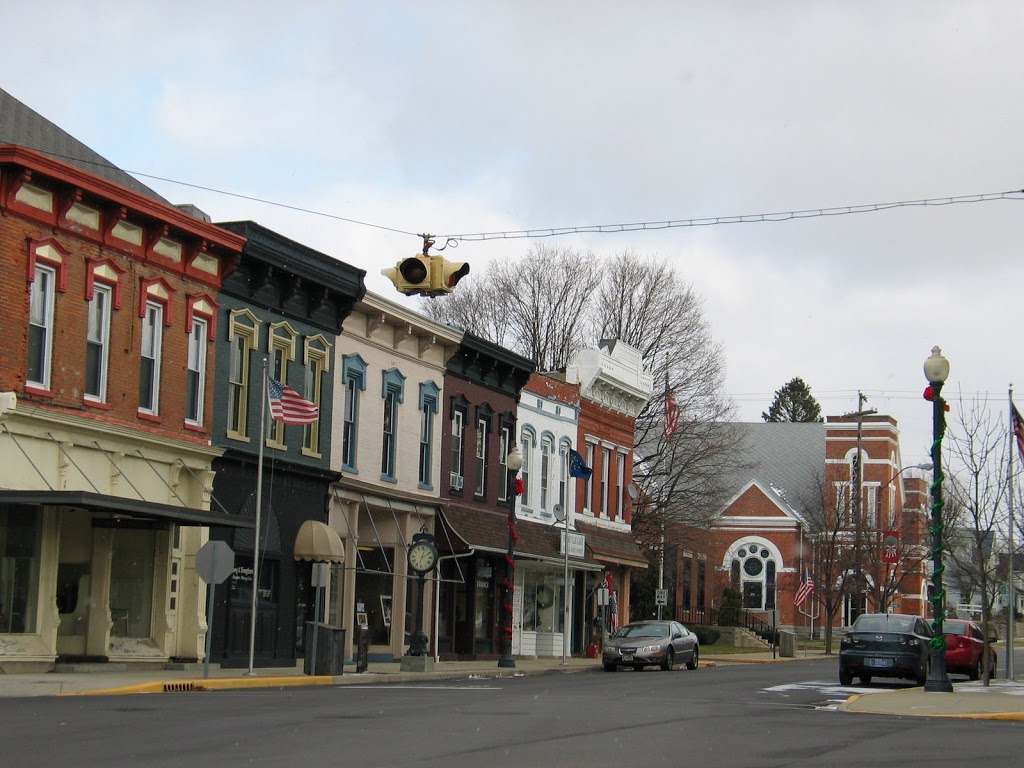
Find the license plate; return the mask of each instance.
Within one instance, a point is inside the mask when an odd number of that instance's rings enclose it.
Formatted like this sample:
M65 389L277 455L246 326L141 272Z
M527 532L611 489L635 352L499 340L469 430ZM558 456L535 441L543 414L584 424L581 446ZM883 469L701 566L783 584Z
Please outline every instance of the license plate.
M631 654L622 654L622 660L627 662L633 660L633 655Z
M869 658L867 661L867 666L874 668L887 668L892 666L892 659L873 658Z

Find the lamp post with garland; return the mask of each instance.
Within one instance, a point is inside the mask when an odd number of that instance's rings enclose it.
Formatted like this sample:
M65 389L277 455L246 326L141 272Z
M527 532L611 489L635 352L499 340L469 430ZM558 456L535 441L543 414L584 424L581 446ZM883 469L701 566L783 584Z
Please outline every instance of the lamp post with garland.
M943 502L942 485L944 478L941 462L941 444L946 425L945 414L947 406L940 393L949 373L949 363L938 346L934 346L924 365L924 372L929 384L924 393L925 398L933 403L933 440L931 451L933 470L933 480L931 488L931 553L933 570L931 582L932 591L933 637L930 642L930 664L924 690L928 692L953 692L953 687L946 668L945 655L946 645L943 625L945 610L945 592L943 586L943 554L944 550L943 531Z
M513 491L510 500L507 520L508 530L508 546L506 555L507 573L504 583L504 597L503 602L504 614L502 655L496 664L500 668L514 668L516 664L512 654L514 623L513 601L515 584L515 544L518 539L516 509L517 499L520 492L516 482L517 476L524 463L524 457L515 445L505 458L508 472L508 488Z

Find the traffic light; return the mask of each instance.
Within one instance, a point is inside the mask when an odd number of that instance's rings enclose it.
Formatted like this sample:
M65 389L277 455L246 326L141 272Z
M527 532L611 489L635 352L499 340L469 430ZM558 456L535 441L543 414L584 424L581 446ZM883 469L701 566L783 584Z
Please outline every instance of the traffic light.
M381 270L381 274L389 278L400 292L407 295L429 294L431 286L431 262L433 257L418 254L400 261L395 267Z
M400 292L406 295L422 295L432 297L444 295L452 292L459 281L470 272L469 263L449 262L439 255L430 255L418 254L400 261L395 267L381 270L381 273L392 281Z

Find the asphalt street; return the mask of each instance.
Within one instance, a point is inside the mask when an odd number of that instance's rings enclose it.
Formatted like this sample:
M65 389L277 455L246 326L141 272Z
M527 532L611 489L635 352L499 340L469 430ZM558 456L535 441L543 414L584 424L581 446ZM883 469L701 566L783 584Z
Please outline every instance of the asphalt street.
M738 664L687 670L545 675L490 676L410 684L362 685L97 697L46 697L0 700L0 766L218 766L445 766L452 768L491 766L618 766L636 764L740 767L901 765L961 766L1014 759L1019 750L1019 723L853 715L835 710L835 700L853 694L837 689L834 658L775 665Z

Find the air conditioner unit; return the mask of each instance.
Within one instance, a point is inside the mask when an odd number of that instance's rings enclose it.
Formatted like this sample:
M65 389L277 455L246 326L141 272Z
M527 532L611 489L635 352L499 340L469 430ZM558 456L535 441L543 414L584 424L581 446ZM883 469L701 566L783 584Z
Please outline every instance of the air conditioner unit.
M451 471L450 476L450 485L452 489L461 490L463 487L463 477L457 473Z

